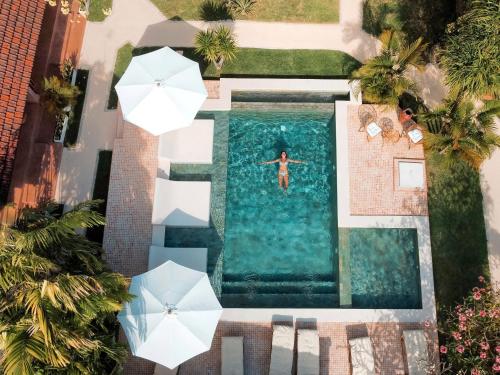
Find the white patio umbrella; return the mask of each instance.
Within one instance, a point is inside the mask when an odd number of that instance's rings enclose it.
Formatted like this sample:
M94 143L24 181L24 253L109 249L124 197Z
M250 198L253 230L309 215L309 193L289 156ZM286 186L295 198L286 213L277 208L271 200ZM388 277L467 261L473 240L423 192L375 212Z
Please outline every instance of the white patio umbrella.
M215 295L206 273L196 271L182 266L172 261L168 261L148 272L132 277L129 292L136 296L131 302L125 304L122 310L117 316L127 337L132 353L137 356L156 362L171 369L191 358L210 349L214 333L219 319L222 313L222 308Z
M207 96L207 92L201 76L198 63L184 57L167 46L153 52L134 57L119 82L115 85L124 119L146 130L154 135L159 135L166 132L191 125L194 118Z

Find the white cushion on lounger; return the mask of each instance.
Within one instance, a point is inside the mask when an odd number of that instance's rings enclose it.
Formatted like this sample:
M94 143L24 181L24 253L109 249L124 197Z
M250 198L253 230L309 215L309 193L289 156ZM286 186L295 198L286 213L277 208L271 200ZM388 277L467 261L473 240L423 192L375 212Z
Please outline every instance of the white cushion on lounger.
M319 375L320 370L319 359L320 352L319 337L317 330L305 329L299 329L297 332L297 350L298 354L297 361L297 375Z
M185 227L208 227L210 214L210 198L211 182L178 181L156 178L153 205L152 224L159 225Z
M370 337L363 337L349 340L351 356L352 375L370 375L375 374L375 369L373 353L372 345Z
M273 330L272 346L271 361L269 375L290 375L292 371L294 345L295 337L294 328L290 326L278 325L274 325Z
M207 264L207 248L172 248L156 246L150 246L149 251L148 269L150 270L170 260L180 265L202 272L206 272Z
M244 370L243 341L243 337L222 337L221 357L222 361L221 375L244 375Z
M382 130L375 122L372 122L367 125L366 130L368 134L370 137L374 137L379 134Z
M426 369L429 359L428 354L428 350L427 341L424 332L421 330L404 330L403 335L408 367L409 375L427 375Z
M410 139L413 143L417 143L423 139L423 134L421 130L419 129L414 129L410 131L409 130L408 135Z
M212 164L214 124L214 120L206 119L195 119L191 126L165 133L159 136L159 158L169 159L173 163L202 164Z

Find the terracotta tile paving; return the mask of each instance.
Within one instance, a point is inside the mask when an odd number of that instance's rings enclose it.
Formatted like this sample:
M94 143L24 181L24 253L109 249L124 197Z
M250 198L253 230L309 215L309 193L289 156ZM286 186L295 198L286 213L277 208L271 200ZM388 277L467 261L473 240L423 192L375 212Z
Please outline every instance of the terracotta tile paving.
M368 142L366 133L357 131L360 127L360 121L358 117L358 105L350 105L348 116L348 138L350 181L350 207L352 215L428 215L427 191L412 191L395 189L394 159L424 159L424 152L421 144L409 148L407 139L403 137L397 143L383 141L381 134ZM395 130L401 131L402 127L398 121L396 111L383 106L373 106L377 113L377 118L387 117L392 120Z
M218 80L204 80L204 83L207 90L209 100L210 99L215 99L219 98L220 81Z
M151 243L152 229L151 221L152 213L152 202L154 190L154 180L156 176L158 163L158 138L133 125L125 123L123 129L122 138L116 138L114 145L106 214L107 222L103 243L107 260L113 270L130 276L147 271L147 263L149 247Z

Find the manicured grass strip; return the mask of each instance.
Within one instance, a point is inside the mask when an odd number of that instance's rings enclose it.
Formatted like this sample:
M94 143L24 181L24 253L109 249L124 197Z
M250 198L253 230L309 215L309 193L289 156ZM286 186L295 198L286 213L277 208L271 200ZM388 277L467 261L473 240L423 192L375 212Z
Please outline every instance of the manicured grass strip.
M339 0L258 0L255 4L251 13L245 16L238 16L237 19L242 19L266 21L295 22L326 23L337 23L339 20ZM201 10L202 5L207 2L204 0L151 0L165 16L170 19L176 19L193 20L202 19Z
M351 72L359 67L360 63L349 55L339 51L321 50L279 50L244 48L239 49L235 59L224 66L221 72L217 72L213 65L207 65L201 56L195 53L193 48L174 48L178 50L182 50L185 57L199 62L201 71L204 78L216 78L220 76L257 77L328 77L328 78L349 76ZM152 47L134 48L129 43L118 50L111 90L108 102L109 110L117 107L117 98L114 87L125 71L133 56L141 55L161 47Z
M99 205L98 211L103 215L105 215L106 211L107 198L109 185L112 157L112 151L107 150L99 151L97 168L92 197L92 199L100 199L105 201ZM88 229L86 235L88 239L95 242L102 243L104 231L104 226L101 226Z
M430 181L429 192L429 212L436 296L438 311L443 311L462 299L472 287L477 285L477 276L489 274L485 228L482 203L482 193L480 187L479 174L464 164L460 164L450 169L446 169L430 164L428 168Z
M103 10L106 10L112 8L112 0L90 0L89 11L89 13L87 17L88 20L94 22L98 22L102 21L107 17L103 12Z
M73 109L73 113L68 122L68 126L65 134L64 145L66 147L70 147L74 146L77 142L80 124L84 103L88 79L89 71L85 70L78 69L76 73L76 79L75 83L81 92L77 99L76 105Z

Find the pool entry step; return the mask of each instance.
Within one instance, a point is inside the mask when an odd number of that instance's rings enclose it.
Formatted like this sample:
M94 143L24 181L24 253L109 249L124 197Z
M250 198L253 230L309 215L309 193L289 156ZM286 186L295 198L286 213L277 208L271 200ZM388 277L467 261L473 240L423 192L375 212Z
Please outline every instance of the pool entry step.
M226 308L247 308L251 307L258 308L292 308L296 307L307 308L312 307L319 308L338 307L339 303L339 299L337 285L334 281L313 281L309 280L301 281L222 281L222 305Z

